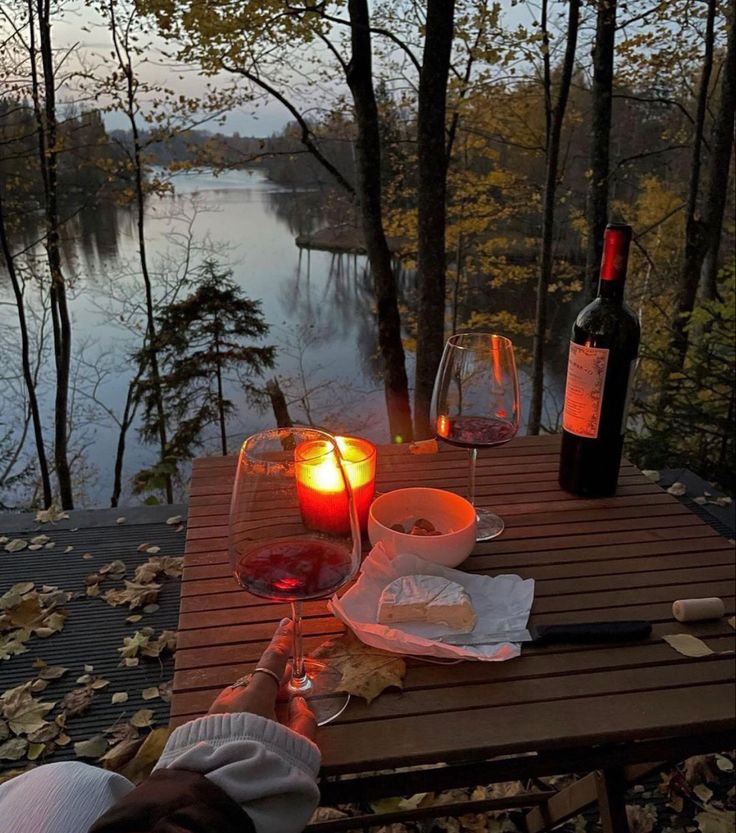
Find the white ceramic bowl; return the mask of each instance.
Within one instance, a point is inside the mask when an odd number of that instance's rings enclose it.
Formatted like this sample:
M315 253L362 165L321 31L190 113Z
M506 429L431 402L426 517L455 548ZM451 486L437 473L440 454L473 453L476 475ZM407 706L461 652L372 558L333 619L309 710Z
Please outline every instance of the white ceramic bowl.
M411 553L432 562L449 567L456 567L468 557L475 546L476 536L476 514L472 505L465 499L453 493L437 489L421 487L410 487L396 490L382 494L371 504L368 520L368 533L372 546L381 541L392 546L397 553ZM429 520L442 535L422 536L399 532L390 528L394 524L401 524L408 530L419 517Z

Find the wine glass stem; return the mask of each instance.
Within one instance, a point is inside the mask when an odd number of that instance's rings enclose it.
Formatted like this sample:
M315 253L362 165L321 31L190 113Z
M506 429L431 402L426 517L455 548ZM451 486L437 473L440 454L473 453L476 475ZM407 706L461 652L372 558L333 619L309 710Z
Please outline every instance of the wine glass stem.
M471 505L475 506L475 490L476 470L477 448L471 448L469 451L469 476L468 499Z
M302 626L302 607L301 602L296 601L291 604L292 610L293 632L292 671L290 686L291 690L309 689L309 680L306 673L304 665L303 649Z

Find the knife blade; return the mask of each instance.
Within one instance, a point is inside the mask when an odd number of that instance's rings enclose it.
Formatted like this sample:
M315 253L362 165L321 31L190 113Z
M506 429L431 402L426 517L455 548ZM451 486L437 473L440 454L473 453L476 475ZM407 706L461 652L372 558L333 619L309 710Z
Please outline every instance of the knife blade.
M451 645L466 646L493 644L508 642L539 644L562 643L600 643L638 640L647 638L651 632L651 623L644 621L615 621L571 624L531 625L526 629L511 630L488 633L447 634L436 638L436 641Z

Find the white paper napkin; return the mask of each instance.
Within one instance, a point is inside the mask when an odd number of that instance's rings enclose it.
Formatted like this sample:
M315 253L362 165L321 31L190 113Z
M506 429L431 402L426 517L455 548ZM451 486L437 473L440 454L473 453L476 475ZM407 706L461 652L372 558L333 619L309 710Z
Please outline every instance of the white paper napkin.
M520 644L506 642L493 645L457 646L437 642L435 637L458 632L445 626L423 623L405 623L391 627L377 623L380 596L385 587L398 577L408 575L437 575L460 584L470 596L477 618L474 632L485 633L525 628L533 602L535 580L512 575L486 576L467 573L437 565L410 554L391 555L380 541L363 562L357 581L341 598L333 597L328 606L332 613L350 627L359 638L368 645L403 654L490 661L500 661L520 656Z

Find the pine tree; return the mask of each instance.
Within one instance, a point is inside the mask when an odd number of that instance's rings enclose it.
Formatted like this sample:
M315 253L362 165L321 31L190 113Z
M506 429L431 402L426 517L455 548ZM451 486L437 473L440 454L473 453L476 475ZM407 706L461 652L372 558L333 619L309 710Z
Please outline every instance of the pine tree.
M134 354L136 362L143 362L150 372L149 354L153 348L158 355L169 437L166 457L153 469L140 472L136 478L136 491L154 487L164 473L176 467L177 462L191 457L201 442L202 433L208 425L219 424L222 455L228 454L226 420L234 405L224 394L224 379L227 372L238 370L241 377L259 376L274 364L274 347L256 346L251 342L266 335L269 329L263 318L259 302L247 298L232 280L232 271L224 269L214 260L207 260L201 267L195 290L187 297L168 306L156 316L156 343ZM149 371L141 383L139 395L144 404L142 435L148 439L156 439L159 431L154 385ZM246 381L245 389L255 391L255 387Z

